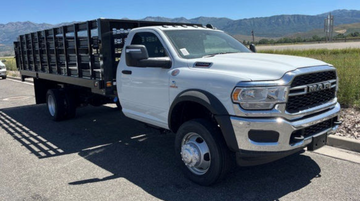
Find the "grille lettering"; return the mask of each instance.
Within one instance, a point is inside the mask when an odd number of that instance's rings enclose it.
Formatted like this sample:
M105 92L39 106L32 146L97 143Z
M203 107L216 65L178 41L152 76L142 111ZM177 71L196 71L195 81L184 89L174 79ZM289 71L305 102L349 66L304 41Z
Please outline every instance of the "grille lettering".
M331 87L331 83L329 82L321 82L323 83L311 84L313 85L308 85L308 93L315 92L327 89L330 89Z

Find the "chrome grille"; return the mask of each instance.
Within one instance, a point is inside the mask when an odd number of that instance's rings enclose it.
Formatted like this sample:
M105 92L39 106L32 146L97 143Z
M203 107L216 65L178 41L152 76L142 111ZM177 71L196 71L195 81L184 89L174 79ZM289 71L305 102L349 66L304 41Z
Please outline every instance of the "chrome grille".
M325 72L320 72L308 74L300 75L294 78L292 82L286 107L286 111L289 113L295 113L321 105L330 101L335 98L336 94L336 87L337 83L336 78L336 71L323 71ZM314 85L319 88L314 91L309 90L310 86L312 86ZM323 88L322 81L328 84L330 88Z
M325 72L321 72L315 73L302 75L295 77L293 81L292 80L291 88L299 86L306 85L314 83L318 83L324 81L332 80L336 80L336 72L334 71L323 71Z

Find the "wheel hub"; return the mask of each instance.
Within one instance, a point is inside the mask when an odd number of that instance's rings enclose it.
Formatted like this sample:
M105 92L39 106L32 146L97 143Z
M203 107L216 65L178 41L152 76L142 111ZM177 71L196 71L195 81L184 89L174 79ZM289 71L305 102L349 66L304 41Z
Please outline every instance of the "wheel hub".
M186 144L182 146L181 154L183 162L184 160L185 165L190 166L188 167L193 167L199 162L200 158L200 154L198 150L194 145L190 144Z
M190 132L183 137L181 148L181 154L180 152L181 158L182 160L188 169L192 172L197 175L203 175L209 170L211 162L211 156L209 148L207 144L203 138L198 134L193 132Z
M47 105L48 103L48 109L51 115L51 116L55 116L55 108L56 108L55 104L55 100L53 96L51 94L49 97L48 95L48 100Z

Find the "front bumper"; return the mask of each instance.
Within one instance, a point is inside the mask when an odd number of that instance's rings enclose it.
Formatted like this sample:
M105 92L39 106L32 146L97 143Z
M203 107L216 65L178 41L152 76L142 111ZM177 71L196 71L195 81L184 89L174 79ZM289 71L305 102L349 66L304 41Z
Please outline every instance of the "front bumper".
M234 130L236 140L240 151L249 153L250 152L289 152L301 149L312 142L312 137L315 136L327 133L328 134L334 133L339 126L333 124L328 128L317 133L314 133L295 143L291 143L291 136L294 131L305 129L312 126L338 117L340 110L340 106L338 102L333 108L316 115L292 121L287 120L281 117L273 118L252 118L230 117L231 123ZM250 139L249 135L250 131L258 131L262 131L278 133L278 137L277 141L265 142L257 142Z

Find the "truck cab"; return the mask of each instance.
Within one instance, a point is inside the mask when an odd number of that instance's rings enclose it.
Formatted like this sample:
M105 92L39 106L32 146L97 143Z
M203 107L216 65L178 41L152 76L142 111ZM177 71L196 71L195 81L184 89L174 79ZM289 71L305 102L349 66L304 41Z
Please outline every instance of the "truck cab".
M327 134L333 133L339 125L338 117L340 106L336 99L337 81L336 71L334 67L321 61L307 58L254 53L222 31L202 27L176 26L142 27L131 31L125 45L125 52L122 56L117 71L117 87L123 113L127 116L177 133L176 152L184 168L184 172L195 182L205 184L214 182L205 176L213 174L213 163L226 164L226 157L218 159L213 156L230 155L235 157L239 165L245 166L266 163L297 152L307 146L313 149L325 144ZM222 170L218 169L217 178L221 178ZM221 149L228 149L223 154ZM211 141L218 145L213 146Z

